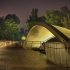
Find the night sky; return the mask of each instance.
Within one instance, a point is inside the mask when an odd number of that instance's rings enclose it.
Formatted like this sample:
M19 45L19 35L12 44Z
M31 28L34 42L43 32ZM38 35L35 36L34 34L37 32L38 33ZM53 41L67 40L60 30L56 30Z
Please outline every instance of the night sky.
M0 17L5 16L9 14L15 14L19 17L21 22L19 23L23 24L23 26L26 30L25 23L29 17L30 13L31 15L32 8L37 8L38 10L38 16L42 16L43 15L45 10L54 10L52 9L56 10L60 10L61 7L66 6L70 9L70 0L0 0Z

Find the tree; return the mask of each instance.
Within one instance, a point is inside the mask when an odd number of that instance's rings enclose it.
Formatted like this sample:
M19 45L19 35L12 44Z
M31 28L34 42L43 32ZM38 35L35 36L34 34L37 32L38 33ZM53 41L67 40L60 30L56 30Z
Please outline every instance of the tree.
M0 17L0 39L4 39L5 29L4 17Z
M20 22L20 19L14 14L8 14L5 18L5 20L9 19L8 20L12 19L13 22L17 24L21 23Z
M37 22L45 22L45 17L44 16L38 17L38 9L34 8L36 9L33 8L30 16L29 15L29 19L26 21L26 25L28 29L29 30L34 23Z
M6 27L5 32L5 38L7 39L14 40L18 40L18 37L20 40L19 26L18 28L19 19L16 18L19 18L15 15L12 15L10 14L6 16L4 20L5 24L5 29ZM16 35L16 36L15 37L15 35Z
M64 16L69 13L69 10L67 6L64 6L60 8L62 16L63 15Z
M21 36L19 31L17 30L15 30L14 33L14 40L21 40Z
M25 36L24 28L20 28L20 32L21 38L24 34Z
M29 30L33 24L37 21L38 21L38 9L34 8L36 9L33 8L30 16L29 15L29 19L26 21L26 25Z
M46 10L44 14L45 18L47 19L44 21L50 24L61 26L63 26L61 23L61 17L62 19L60 11L50 10Z
M35 8L35 10L33 7L30 18L33 19L30 21L37 21L38 15L38 9Z
M38 22L45 22L46 19L45 16L40 16L42 17L38 17Z
M64 18L63 16L62 22L63 26L68 29L70 29L70 15L68 13Z
M20 33L23 34L24 34L24 28L20 28Z
M11 19L5 19L5 25L6 27L5 34L6 32L5 37L6 39L15 40L14 34L16 33L16 29L18 32L18 25L12 21L12 17Z
M28 30L25 30L25 36L27 36Z
M19 30L19 28L18 24L20 23L20 20L15 14L11 15L13 14L9 14L4 18L5 17L0 17L0 39L4 39L15 40L20 40L21 38Z
M67 6L63 6L65 7L61 7L61 11L62 17L61 22L65 28L66 28L70 29L70 11Z

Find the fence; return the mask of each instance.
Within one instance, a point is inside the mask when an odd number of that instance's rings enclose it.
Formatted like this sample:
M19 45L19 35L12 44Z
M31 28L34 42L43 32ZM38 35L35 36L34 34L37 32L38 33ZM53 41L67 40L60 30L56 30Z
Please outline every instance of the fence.
M29 49L35 48L39 48L43 42L44 41L24 41L24 43L23 47Z
M45 44L46 57L47 59L48 60L56 64L61 65L68 67L70 67L70 56L69 51L66 50L65 47L64 43L60 42L48 42L46 43ZM42 46L43 41L25 41L25 43L24 47L28 49L36 48L40 48L38 47Z
M57 42L48 42L50 43L46 43L45 49L46 47L45 51L46 49L46 56L48 60L56 64L61 65L68 67L70 67L70 55L68 51L66 51L65 46L63 43Z

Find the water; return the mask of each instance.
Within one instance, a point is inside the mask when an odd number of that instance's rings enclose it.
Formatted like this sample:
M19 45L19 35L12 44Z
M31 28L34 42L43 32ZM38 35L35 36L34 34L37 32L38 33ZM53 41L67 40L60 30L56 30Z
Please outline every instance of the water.
M0 49L0 70L52 70L50 69L55 70L61 70L59 69L63 70L62 69L61 67L54 64L51 64L46 61L46 55L39 52L40 51L26 50L22 48L2 48L4 49ZM68 69L64 68L64 70L69 70L69 67Z

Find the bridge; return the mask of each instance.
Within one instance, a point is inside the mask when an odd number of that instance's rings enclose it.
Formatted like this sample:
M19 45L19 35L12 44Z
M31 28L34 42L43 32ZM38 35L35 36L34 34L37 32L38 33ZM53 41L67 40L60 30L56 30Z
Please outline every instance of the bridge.
M20 47L20 48L16 46L15 48L15 46L16 42L10 41L11 42L1 41L0 43L0 47L3 47L1 48L0 49L0 70L52 70L50 69L55 70L70 70L70 48L69 50L70 46L69 47L70 43L70 30L57 26L53 25L50 25L47 23L38 22L34 24L29 31L27 36L26 39L25 38L25 37L22 38L26 40L23 42L23 47ZM43 44L44 42L44 46Z
M40 48L40 46L42 46L43 41L45 44L46 57L48 57L46 59L56 64L61 65L67 66L70 67L70 30L66 29L65 28L54 25L51 25L47 23L42 22L38 22L34 24L29 31L24 43L24 48L27 49ZM54 39L52 38L57 38L58 39L56 43L56 41L54 42L47 42L51 39Z

